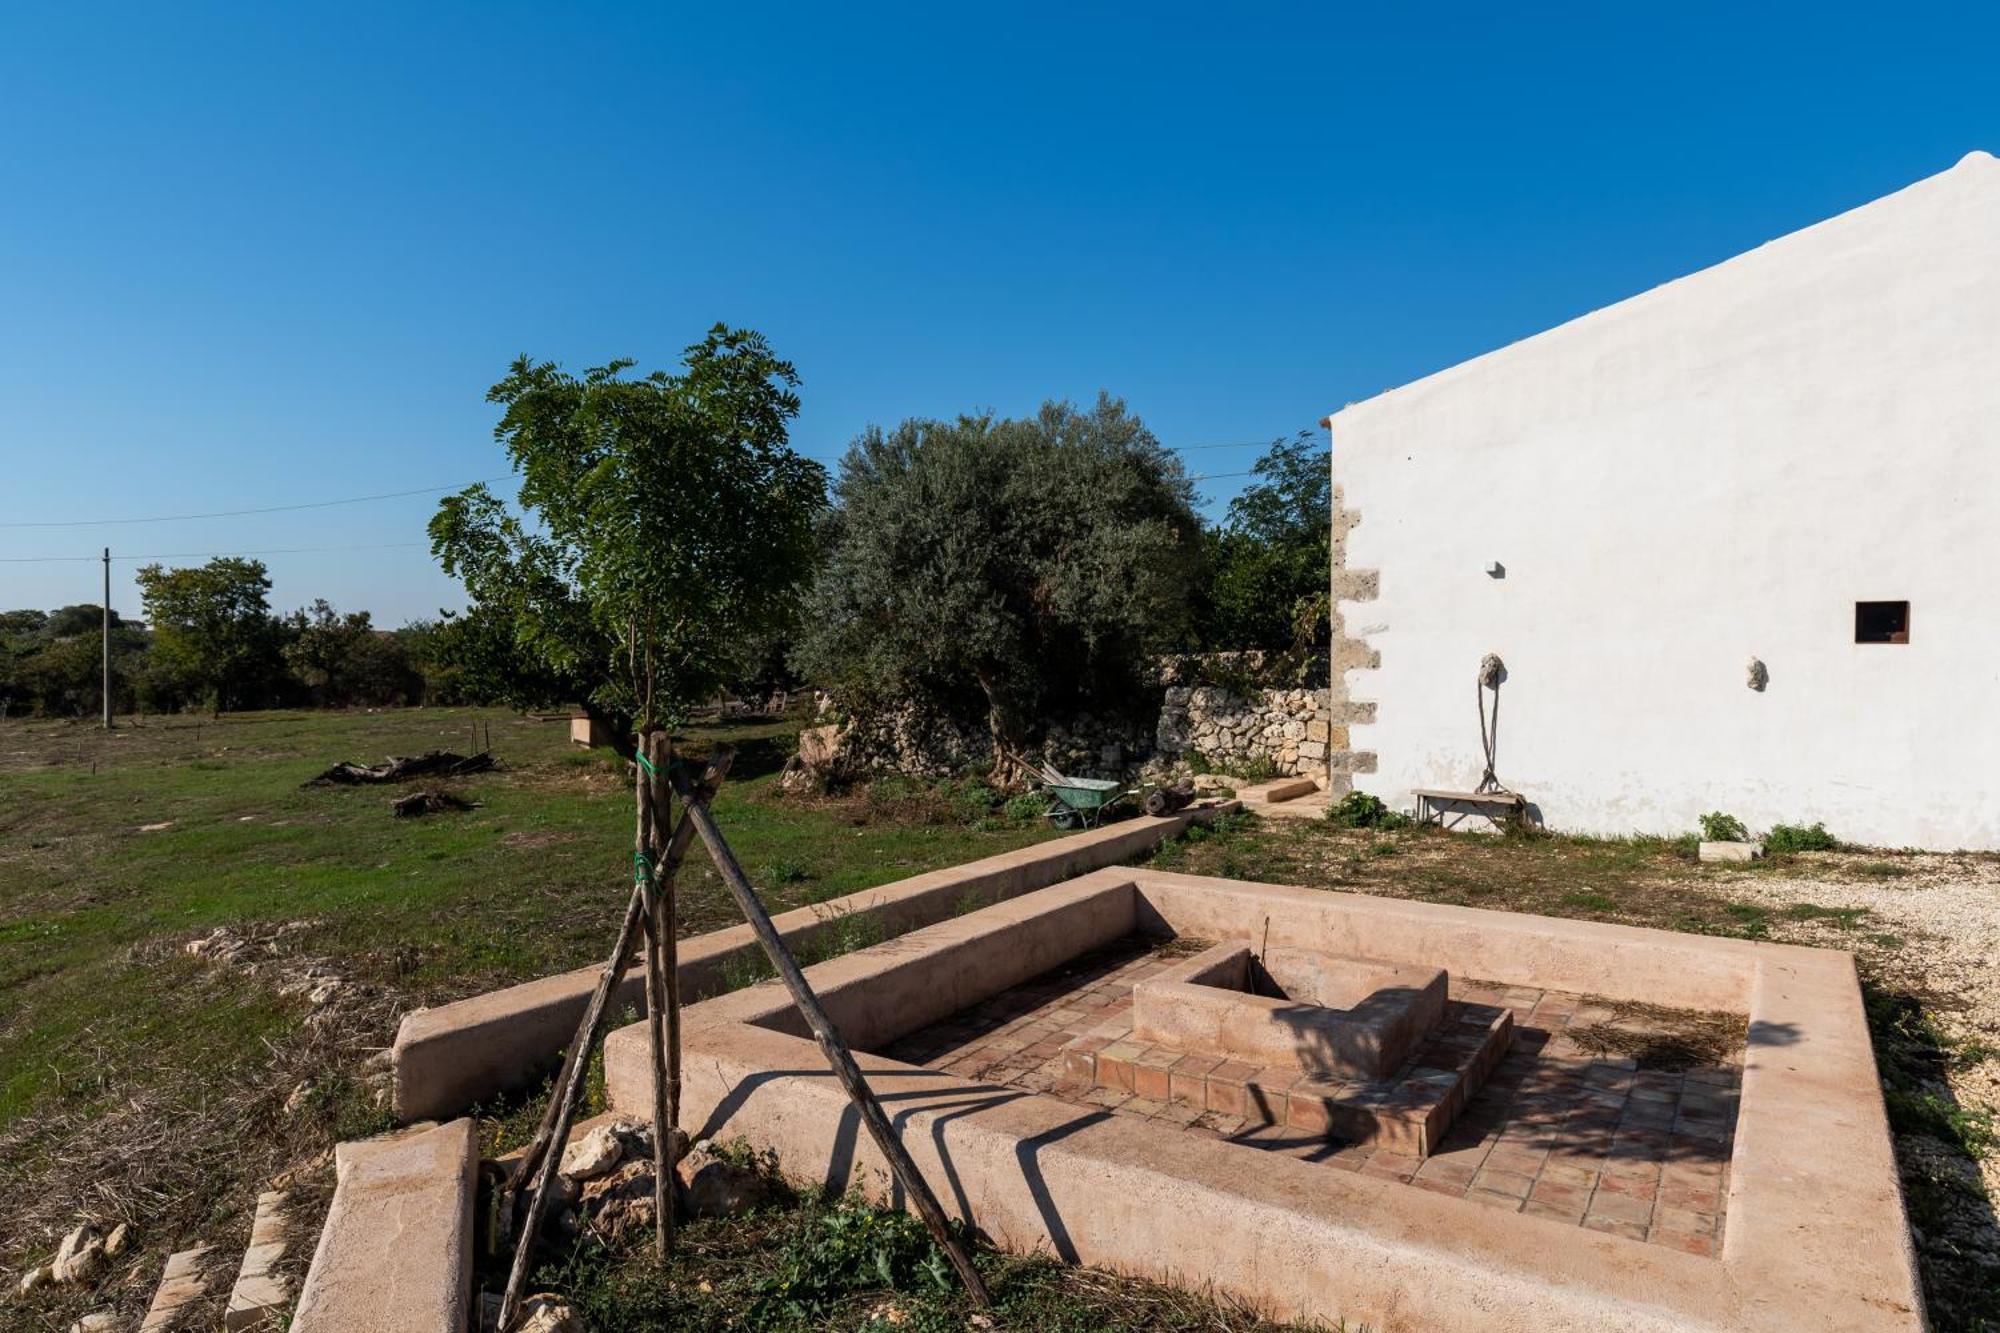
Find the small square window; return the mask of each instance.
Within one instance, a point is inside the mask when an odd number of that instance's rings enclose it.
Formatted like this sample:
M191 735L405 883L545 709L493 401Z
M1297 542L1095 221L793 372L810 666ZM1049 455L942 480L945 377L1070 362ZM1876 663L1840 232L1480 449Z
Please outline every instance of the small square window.
M1907 644L1909 640L1910 606L1909 601L1871 601L1856 603L1855 622L1855 642L1859 644Z

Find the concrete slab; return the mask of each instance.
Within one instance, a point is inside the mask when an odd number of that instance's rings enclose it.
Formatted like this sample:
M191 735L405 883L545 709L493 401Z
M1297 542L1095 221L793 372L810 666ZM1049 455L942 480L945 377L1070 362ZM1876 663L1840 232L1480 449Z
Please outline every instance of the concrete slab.
M1268 916L1273 945L1420 963L1497 981L1500 1006L1539 1005L1544 991L1748 1015L1743 1070L1727 1162L1700 1181L1676 1173L1675 1143L1715 1133L1717 1099L1632 1086L1633 1128L1603 1129L1605 1154L1646 1148L1651 1134L1668 1158L1644 1182L1662 1190L1726 1194L1727 1226L1714 1256L1643 1242L1611 1198L1568 1217L1556 1168L1529 1176L1530 1141L1472 1167L1378 1151L1360 1172L1187 1130L1171 1104L1120 1092L1094 1107L978 1077L863 1053L858 1060L944 1204L1005 1245L1173 1281L1189 1275L1282 1316L1362 1323L1376 1330L1737 1331L1922 1330L1924 1316L1853 962L1848 954L1154 872L1105 870L809 970L850 1039L865 1050L964 1011L970 999L1034 976L1068 934L1071 958L1127 927L1208 940L1255 937ZM689 1009L686 1106L696 1136L739 1136L773 1152L790 1174L895 1201L887 1172L781 991L761 986ZM613 1034L606 1075L615 1107L651 1105L643 1028ZM1045 903L1055 914L1030 936L1032 960L1009 961L1009 933L1034 922ZM1045 1025L1024 1019L1003 1039L1032 1061ZM1644 1129L1650 1107L1681 1108L1662 1130Z
M213 1248L205 1245L170 1254L153 1299L140 1325L140 1333L164 1333L189 1328L194 1307L208 1295L216 1275L217 1256Z
M1701 841L1698 850L1698 859L1703 862L1749 862L1762 858L1765 854L1764 843L1755 841Z
M595 965L410 1014L401 1022L392 1055L395 1114L403 1122L456 1115L493 1094L531 1082L556 1060L573 1035L603 969ZM961 865L923 874L774 917L781 934L795 950L853 914L866 914L888 937L949 917L969 901L996 902L1143 854L1191 825L1239 808L1237 803L1209 801L1162 818L1141 816ZM679 947L681 992L689 1001L720 992L729 965L754 960L762 954L748 925L684 939ZM643 1005L643 973L634 967L613 1001L612 1010Z
M245 1333L250 1330L279 1329L294 1294L292 1283L279 1269L296 1239L288 1207L289 1197L281 1191L269 1191L259 1195L250 1239L224 1315L225 1333Z
M337 1185L291 1327L292 1333L464 1333L471 1306L473 1218L478 1152L476 1127L470 1119L462 1119L440 1126L418 1128L382 1138L341 1144L336 1149Z

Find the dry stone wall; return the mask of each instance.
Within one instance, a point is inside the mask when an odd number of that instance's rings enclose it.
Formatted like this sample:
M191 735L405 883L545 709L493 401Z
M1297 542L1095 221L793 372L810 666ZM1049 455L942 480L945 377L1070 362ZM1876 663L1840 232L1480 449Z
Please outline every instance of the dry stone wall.
M1334 709L1328 689L1267 689L1247 695L1219 686L1177 686L1166 690L1156 732L1155 747L1161 759L1178 760L1197 755L1215 767L1232 771L1267 760L1281 774L1323 775L1334 740Z
M1279 774L1320 776L1345 767L1346 730L1327 689L1264 689L1243 693L1221 686L1175 686L1164 689L1156 709L1144 702L1126 717L1087 713L1047 727L1040 743L1029 746L1033 755L1074 776L1129 778L1169 772L1198 758L1213 768L1240 773L1268 766ZM983 721L964 720L912 703L888 712L857 718L842 739L842 763L858 771L891 771L931 780L989 768L993 749Z

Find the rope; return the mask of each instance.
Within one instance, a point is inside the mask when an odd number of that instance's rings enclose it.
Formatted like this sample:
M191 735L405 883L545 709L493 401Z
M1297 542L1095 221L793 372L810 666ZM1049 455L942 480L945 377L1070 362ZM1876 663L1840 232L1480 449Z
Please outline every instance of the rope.
M645 885L652 883L655 869L650 853L636 850L633 854L634 872L634 884Z
M1504 671L1504 663L1497 655L1489 653L1482 658L1475 686L1479 712L1481 740L1485 763L1482 778L1474 791L1481 794L1510 792L1496 776L1497 733L1500 699L1500 686ZM1488 687L1493 691L1494 701L1490 725L1486 713L1485 694Z

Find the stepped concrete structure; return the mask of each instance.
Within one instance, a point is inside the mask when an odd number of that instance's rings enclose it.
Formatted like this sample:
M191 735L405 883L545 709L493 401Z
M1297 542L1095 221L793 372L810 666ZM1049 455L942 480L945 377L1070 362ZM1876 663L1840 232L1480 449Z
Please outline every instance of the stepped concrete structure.
M1921 1297L1853 958L1843 953L1113 867L976 910L808 969L808 978L943 1204L1004 1247L1215 1289L1280 1315L1397 1333L1450 1330L1774 1333L1923 1329ZM742 1139L800 1180L900 1203L899 1193L783 986L773 981L696 1004L685 1012L684 1123L695 1138ZM1299 1048L1273 1053L1261 1032L1282 1013L1210 1024L1164 1019L1178 1045L1131 1041L1150 991L1214 982L1220 996L1254 957L1279 980ZM643 1024L607 1039L607 1089L615 1108L640 1116L652 1105L651 1062ZM1687 1056L1683 1022L1727 1034L1708 1055ZM1611 1028L1637 1041L1606 1046Z

